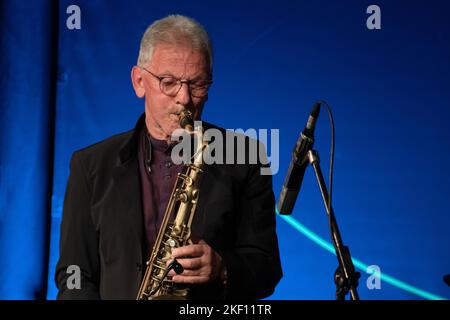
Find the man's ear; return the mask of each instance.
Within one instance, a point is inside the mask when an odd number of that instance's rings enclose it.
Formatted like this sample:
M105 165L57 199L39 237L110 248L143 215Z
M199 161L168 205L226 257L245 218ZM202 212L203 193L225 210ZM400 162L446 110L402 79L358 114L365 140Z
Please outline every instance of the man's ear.
M142 98L145 96L145 91L143 79L141 75L141 71L139 67L135 66L134 65L131 71L131 79L133 87L137 96L137 97Z

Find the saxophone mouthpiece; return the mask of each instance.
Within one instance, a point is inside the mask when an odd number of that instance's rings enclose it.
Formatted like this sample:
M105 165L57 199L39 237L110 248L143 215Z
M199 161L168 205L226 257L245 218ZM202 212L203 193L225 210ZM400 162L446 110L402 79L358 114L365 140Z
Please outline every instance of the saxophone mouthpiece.
M194 129L194 123L193 119L192 114L190 111L184 110L180 113L180 115L179 119L181 128L185 129L190 132L192 132Z

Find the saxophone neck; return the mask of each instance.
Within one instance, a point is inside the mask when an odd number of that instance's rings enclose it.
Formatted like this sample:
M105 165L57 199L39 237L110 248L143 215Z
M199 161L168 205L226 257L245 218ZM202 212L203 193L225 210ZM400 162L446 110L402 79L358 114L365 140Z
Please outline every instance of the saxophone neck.
M179 119L181 128L185 129L189 134L194 141L194 145L196 146L196 150L194 150L194 154L191 158L191 164L198 166L202 165L203 161L203 153L206 148L208 144L203 138L203 129L201 126L197 127L194 126L194 122L193 117L191 112L187 110L183 110L180 114Z

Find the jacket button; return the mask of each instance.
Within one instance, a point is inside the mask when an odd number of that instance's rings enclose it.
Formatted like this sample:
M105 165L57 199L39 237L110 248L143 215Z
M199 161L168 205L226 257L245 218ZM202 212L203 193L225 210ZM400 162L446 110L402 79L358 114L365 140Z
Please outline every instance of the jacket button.
M137 271L141 271L142 269L142 264L140 263L136 263L136 267Z

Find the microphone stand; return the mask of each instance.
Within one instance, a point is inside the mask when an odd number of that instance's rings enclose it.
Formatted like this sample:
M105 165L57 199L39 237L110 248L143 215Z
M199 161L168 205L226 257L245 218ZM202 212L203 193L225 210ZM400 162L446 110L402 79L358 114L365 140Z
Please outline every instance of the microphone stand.
M359 296L357 291L358 281L361 276L359 272L355 272L355 270L348 247L343 244L333 209L329 203L329 197L325 182L322 174L318 152L310 149L307 154L309 162L314 169L318 183L329 219L331 235L338 260L339 264L334 276L334 280L336 285L336 300L344 300L349 291L351 300L359 300Z

